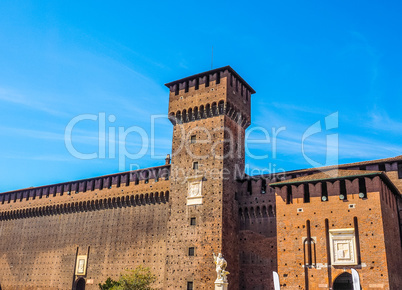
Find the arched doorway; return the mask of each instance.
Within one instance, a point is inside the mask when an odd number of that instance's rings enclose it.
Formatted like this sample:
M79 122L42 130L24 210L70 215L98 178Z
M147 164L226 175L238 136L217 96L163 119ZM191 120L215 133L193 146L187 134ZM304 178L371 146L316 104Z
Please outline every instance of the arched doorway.
M85 286L86 282L84 278L78 278L74 284L76 286L72 289L75 290L85 290Z
M353 282L351 273L345 272L341 274L334 280L333 287L334 290L353 290Z

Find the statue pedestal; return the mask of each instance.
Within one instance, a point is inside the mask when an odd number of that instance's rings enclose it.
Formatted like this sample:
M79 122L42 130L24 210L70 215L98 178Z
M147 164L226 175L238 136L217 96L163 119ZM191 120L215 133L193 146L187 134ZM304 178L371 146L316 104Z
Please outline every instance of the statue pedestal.
M228 288L228 283L226 282L215 282L215 290L227 290Z

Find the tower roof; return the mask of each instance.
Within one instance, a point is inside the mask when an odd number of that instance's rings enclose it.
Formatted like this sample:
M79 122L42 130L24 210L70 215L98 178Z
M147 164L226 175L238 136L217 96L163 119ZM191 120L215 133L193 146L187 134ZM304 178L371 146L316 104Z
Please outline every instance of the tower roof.
M230 66L225 66L223 67L207 71L187 77L171 82L165 84L165 86L170 88L171 86L198 78L204 77L204 76L213 74L217 72L221 72L227 70L237 78L251 93L251 94L255 94L255 90Z

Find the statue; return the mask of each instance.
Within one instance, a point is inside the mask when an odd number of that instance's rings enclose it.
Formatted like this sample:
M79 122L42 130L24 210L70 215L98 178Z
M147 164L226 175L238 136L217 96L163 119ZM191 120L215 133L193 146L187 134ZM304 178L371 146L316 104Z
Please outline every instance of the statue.
M217 257L215 254L216 253L213 253L214 261L216 265L217 278L215 282L216 283L227 283L227 275L230 274L229 272L225 270L227 266L227 261L223 258L221 253L219 253Z

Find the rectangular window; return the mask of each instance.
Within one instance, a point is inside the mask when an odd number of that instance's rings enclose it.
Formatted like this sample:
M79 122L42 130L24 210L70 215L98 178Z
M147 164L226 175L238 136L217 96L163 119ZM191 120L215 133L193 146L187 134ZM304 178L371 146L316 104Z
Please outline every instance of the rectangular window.
M190 143L192 144L196 143L196 135L192 135L190 139Z
M307 184L304 184L304 194L303 199L304 203L309 203L310 201L310 195L309 188L309 184L305 183Z
M386 171L385 164L383 163L381 164L379 164L379 171Z
M291 204L292 202L292 187L293 186L289 185L287 187L287 197L286 202L287 204Z
M188 255L190 256L194 256L195 254L195 248L193 247L189 247L188 251Z
M398 163L398 178L401 179L402 179L402 163Z
M193 162L193 168L194 170L198 170L198 162Z
M345 180L341 180L340 183L340 198L341 200L345 200L346 202L347 198L347 193L346 184Z
M247 193L250 195L252 195L252 181L250 178L247 182Z
M327 188L327 184L325 181L321 183L321 191L322 201L328 201L328 193Z
M196 225L196 218L194 217L193 216L190 220L190 225L192 225L192 226Z
M187 290L193 290L194 289L193 286L193 282L187 282Z
M358 179L359 181L359 197L362 198L367 198L367 192L366 188L365 179L366 178L362 177Z
M261 194L265 194L266 193L266 189L267 185L266 179L262 179L261 184Z

